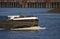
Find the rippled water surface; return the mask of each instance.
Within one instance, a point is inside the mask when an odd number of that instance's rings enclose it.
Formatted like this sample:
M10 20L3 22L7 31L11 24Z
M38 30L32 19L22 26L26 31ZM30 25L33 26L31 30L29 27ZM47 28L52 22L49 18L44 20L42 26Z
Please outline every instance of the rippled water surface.
M60 39L60 14L47 14L47 13L41 13L41 12L39 12L40 10L44 11L44 12L51 9L27 9L27 10L23 9L23 11L18 11L21 10L21 9L18 10L18 9L17 10L19 13L16 13L14 11L12 12L12 11L10 11L10 9L9 10L7 9L9 11L6 11L4 9L0 9L1 14L0 15L34 15L34 16L38 16L39 17L39 23L38 24L39 26L41 26L41 27L46 27L47 29L44 30L39 30L39 31L0 31L0 39ZM33 10L33 11L30 11L30 10ZM34 11L34 10L37 10L37 11ZM3 13L4 11L5 13ZM9 12L11 12L10 14ZM23 11L25 11L23 12ZM28 11L27 11L28 10ZM7 13L6 12L7 12ZM13 13L14 12L14 13ZM21 13L22 12L22 13Z

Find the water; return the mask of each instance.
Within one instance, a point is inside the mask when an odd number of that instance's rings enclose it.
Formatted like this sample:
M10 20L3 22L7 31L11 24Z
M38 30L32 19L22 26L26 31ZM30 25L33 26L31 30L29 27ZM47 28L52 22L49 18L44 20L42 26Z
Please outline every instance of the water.
M42 13L38 11L40 9L37 9L36 13L35 11L33 11L32 13L30 13L31 11L28 11L28 13L24 13L23 11L22 13L15 13L15 15L17 14L17 15L20 14L20 15L34 15L34 16L38 16L39 17L39 23L38 24L39 26L41 26L41 27L46 27L47 29L44 30L39 30L39 31L0 31L0 39L60 39L60 14L47 14L47 13ZM4 15L14 15L14 13L8 13L8 14L5 13L1 13L0 15L3 15L4 14ZM42 9L45 10L45 11L49 9ZM1 12L5 12L5 11L2 11L0 10ZM25 12L27 12L26 10ZM29 9L30 10L30 9ZM33 10L34 10L34 9ZM41 10L41 9L40 10ZM7 11L6 11L7 12Z

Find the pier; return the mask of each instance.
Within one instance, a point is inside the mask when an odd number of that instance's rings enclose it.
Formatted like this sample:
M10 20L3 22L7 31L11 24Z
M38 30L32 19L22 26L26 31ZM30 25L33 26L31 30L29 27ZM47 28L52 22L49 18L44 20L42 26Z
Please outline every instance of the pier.
M60 8L60 0L0 0L0 8Z

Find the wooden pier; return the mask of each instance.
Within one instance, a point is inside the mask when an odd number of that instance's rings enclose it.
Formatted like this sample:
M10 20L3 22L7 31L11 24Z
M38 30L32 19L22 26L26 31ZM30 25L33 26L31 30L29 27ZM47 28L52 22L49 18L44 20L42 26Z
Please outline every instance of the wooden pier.
M0 0L0 8L60 8L60 0Z

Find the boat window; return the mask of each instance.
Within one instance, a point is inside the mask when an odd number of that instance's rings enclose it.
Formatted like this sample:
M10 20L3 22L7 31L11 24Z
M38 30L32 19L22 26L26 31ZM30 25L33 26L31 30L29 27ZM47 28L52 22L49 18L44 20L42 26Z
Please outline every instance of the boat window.
M7 20L9 18L6 16L0 16L0 21Z

